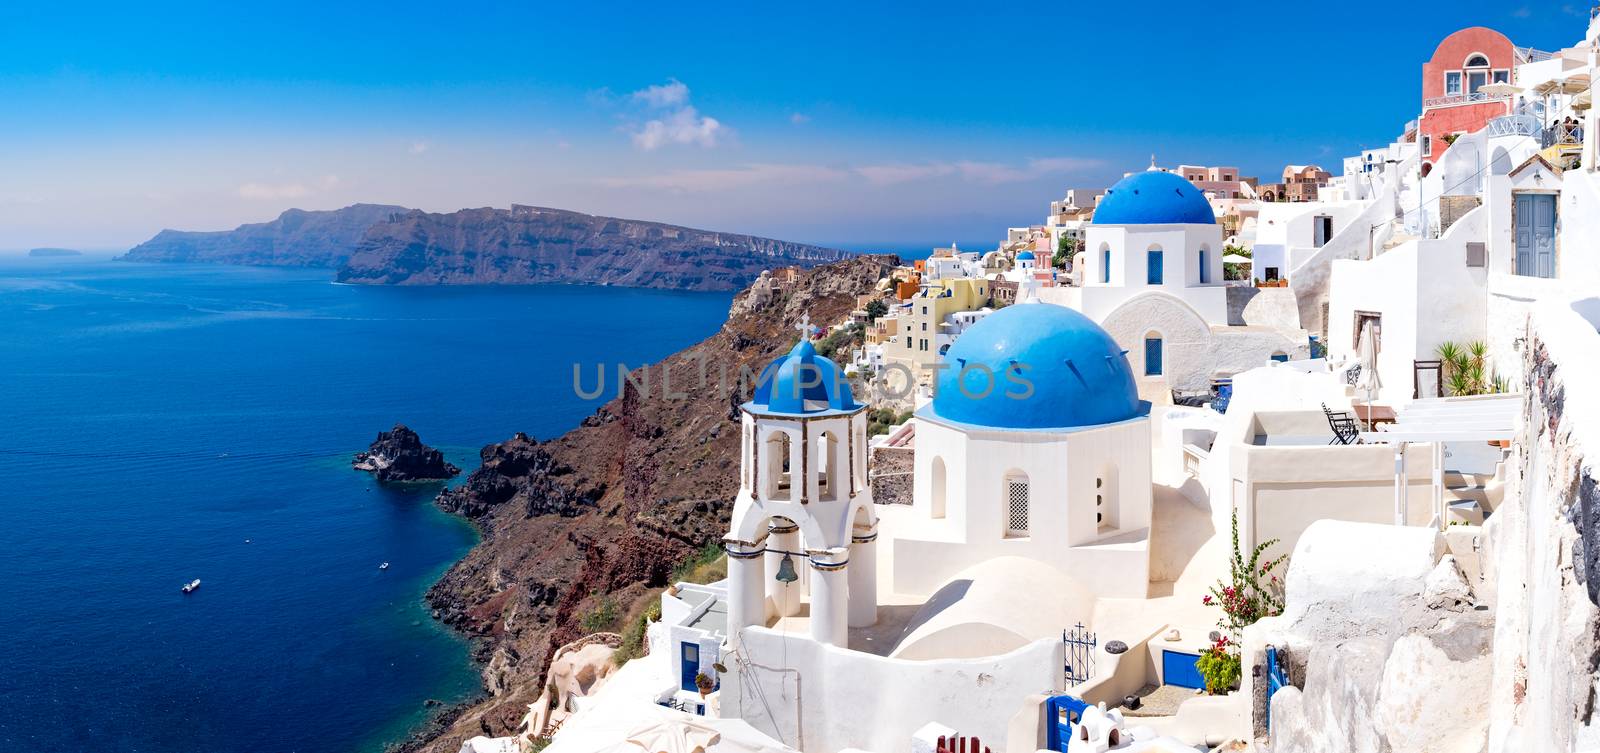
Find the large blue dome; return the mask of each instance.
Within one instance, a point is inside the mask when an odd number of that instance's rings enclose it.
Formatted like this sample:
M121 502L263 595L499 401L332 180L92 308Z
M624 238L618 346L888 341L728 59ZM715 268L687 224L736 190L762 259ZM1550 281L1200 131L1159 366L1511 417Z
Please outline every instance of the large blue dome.
M752 398L744 407L755 413L790 415L811 415L830 412L855 412L863 407L854 401L848 381L837 365L827 358L818 354L809 339L801 339L787 354L773 361L761 373Z
M1106 331L1077 310L1053 304L1029 303L1008 306L984 318L962 333L945 355L930 413L932 418L976 426L1015 429L1075 428L1123 421L1145 413L1146 408L1138 398L1132 370L1121 348Z
M1091 223L1097 225L1215 224L1215 215L1203 192L1191 182L1177 174L1159 171L1144 171L1124 178L1109 189L1096 206Z

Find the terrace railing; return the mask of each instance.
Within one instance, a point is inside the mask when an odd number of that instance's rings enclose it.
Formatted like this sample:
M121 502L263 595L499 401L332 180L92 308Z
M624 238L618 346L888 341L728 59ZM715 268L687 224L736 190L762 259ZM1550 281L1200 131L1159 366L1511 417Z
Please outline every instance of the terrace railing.
M1474 92L1476 93L1452 95L1425 99L1423 105L1425 109L1430 108L1472 104L1507 100L1509 95L1495 95L1482 92Z
M1499 136L1528 136L1537 139L1543 139L1543 131L1539 119L1532 115L1519 114L1499 117L1489 120L1487 127L1487 135L1491 138Z

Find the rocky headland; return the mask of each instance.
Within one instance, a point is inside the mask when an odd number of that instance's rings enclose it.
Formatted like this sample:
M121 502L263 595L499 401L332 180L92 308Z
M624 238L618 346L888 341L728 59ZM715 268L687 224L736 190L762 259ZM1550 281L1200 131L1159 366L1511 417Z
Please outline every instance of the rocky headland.
M313 211L290 209L268 222L241 225L234 230L214 231L183 231L167 229L118 258L125 261L211 263L292 267L337 268L346 261L370 228L392 216L410 211L404 207L391 205L358 204L335 210Z
M736 376L742 365L756 371L793 344L795 323L805 314L816 322L838 322L894 263L893 257L859 256L799 273L790 283L785 276L764 275L733 300L728 321L710 338L642 371L653 392L630 386L567 434L542 442L522 434L482 449L483 464L456 488L443 491L436 501L443 509L470 518L482 532L482 541L431 588L426 596L437 617L470 637L483 674L485 694L481 700L445 711L419 736L399 746L399 750L455 753L468 736L514 734L531 704L545 691L543 679L553 652L585 634L622 627L645 596L666 585L676 565L723 535L737 487L740 394L714 385L719 369ZM659 385L668 369L674 388L686 397L664 397ZM696 387L703 366L711 375L705 388Z
M403 424L397 423L391 430L380 433L368 449L355 455L352 464L354 469L373 473L378 481L386 483L426 482L446 480L460 474L460 468L448 462L440 451L422 443L418 434Z
M850 252L754 236L695 229L666 224L591 215L559 209L514 205L509 209L478 208L446 213L430 213L397 206L360 204L329 211L288 210L271 222L242 225L233 231L197 232L166 230L118 258L142 262L194 262L331 268L338 283L385 285L588 284L685 290L732 291L749 284L765 269L789 266L809 267L850 257Z
M848 257L849 252L746 235L715 232L658 223L590 215L559 209L514 205L509 209L480 208L440 214L415 211L373 226L335 277L339 282L396 285L573 283L689 290L736 290L752 282L763 269L786 266L812 266Z

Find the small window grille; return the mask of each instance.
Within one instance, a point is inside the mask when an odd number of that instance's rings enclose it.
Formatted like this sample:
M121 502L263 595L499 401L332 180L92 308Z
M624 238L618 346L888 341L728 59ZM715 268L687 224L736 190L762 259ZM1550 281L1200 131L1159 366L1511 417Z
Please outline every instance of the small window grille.
M1029 531L1029 481L1025 478L1007 479L1008 515L1007 534L1013 536L1027 536Z

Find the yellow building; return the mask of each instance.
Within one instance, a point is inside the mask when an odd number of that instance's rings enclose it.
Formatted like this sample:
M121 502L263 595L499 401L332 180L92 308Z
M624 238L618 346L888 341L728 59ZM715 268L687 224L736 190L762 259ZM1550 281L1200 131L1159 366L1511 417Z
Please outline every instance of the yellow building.
M899 307L891 323L893 335L884 342L883 349L886 376L891 390L903 389L906 374L915 375L918 386L931 383L932 369L942 352L958 335L962 324L947 320L954 314L981 310L990 304L991 281L983 278L955 278L929 281L928 285Z

